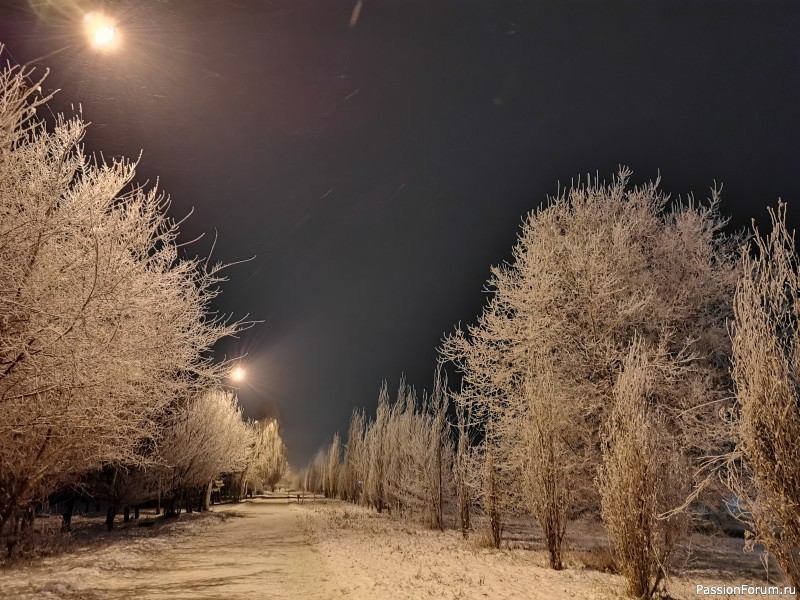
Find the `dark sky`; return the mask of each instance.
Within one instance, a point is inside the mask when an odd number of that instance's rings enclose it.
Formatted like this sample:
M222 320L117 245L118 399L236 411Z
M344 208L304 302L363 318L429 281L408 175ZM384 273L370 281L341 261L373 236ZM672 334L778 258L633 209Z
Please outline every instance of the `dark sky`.
M218 231L217 257L227 262L256 256L255 260L230 268L219 310L265 321L222 348L229 356L244 353L250 378L239 394L249 416L279 412L293 465L300 466L338 429L344 433L353 406L374 408L383 378L394 388L402 372L418 389L430 387L439 341L459 321L474 322L485 299L481 290L491 265L508 258L523 215L578 174L590 172L609 178L621 163L631 166L638 182L662 174L665 191L704 198L715 181L724 183L723 208L737 228L766 217L765 206L782 197L790 203L790 217L797 225L800 189L800 3L772 1L450 0L366 0L355 27L349 25L356 0L134 1L108 3L105 10L117 19L122 47L106 56L82 43L79 15L87 3L37 0L0 1L0 38L17 61L51 66L48 87L60 89L53 111L80 104L91 127L86 146L110 156L143 154L138 180L156 180L170 193L175 217L195 211L184 227L186 240L204 231L209 235L192 249L204 254Z

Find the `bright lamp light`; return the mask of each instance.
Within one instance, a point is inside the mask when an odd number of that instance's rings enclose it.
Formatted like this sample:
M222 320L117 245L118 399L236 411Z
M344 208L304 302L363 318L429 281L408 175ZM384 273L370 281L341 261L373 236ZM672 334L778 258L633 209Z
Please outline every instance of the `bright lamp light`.
M234 381L240 382L244 380L245 376L245 372L243 368L239 367L235 367L230 374L230 378Z
M84 24L87 36L93 47L100 49L111 49L117 44L118 40L116 29L112 21L100 13L88 13L84 18Z

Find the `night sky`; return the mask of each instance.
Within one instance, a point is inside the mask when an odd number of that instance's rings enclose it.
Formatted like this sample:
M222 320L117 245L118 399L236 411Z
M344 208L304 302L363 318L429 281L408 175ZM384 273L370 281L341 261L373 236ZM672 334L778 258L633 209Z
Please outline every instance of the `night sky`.
M280 415L292 465L300 466L339 429L344 434L352 407L374 408L382 379L395 388L402 372L418 390L430 387L440 338L459 322L474 322L485 300L482 289L491 265L508 259L523 216L579 174L613 175L620 163L632 167L637 183L662 175L665 192L706 198L714 181L724 184L722 209L739 229L755 217L765 223L767 205L786 199L794 226L800 223L800 2L792 1L708 1L366 0L354 26L350 24L356 0L136 1L106 3L105 11L117 20L122 46L111 54L98 53L84 44L79 15L91 5L80 1L0 0L0 38L16 61L52 67L46 87L62 89L51 106L55 113L79 104L91 126L85 142L89 150L135 158L143 150L137 180L156 182L171 195L174 217L195 211L183 227L185 240L207 233L189 252L206 254L217 231L216 257L223 261L254 260L230 268L218 310L264 321L219 349L229 357L244 354L249 377L239 394L248 416Z

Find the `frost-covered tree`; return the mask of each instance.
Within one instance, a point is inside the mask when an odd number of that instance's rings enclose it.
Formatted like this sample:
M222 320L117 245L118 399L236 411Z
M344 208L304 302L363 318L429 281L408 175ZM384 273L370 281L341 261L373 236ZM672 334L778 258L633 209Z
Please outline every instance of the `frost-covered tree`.
M450 434L450 424L447 417L450 402L447 377L438 366L434 379L433 391L423 404L427 417L424 421L427 426L427 443L423 447L425 451L424 467L421 471L422 489L427 491L431 513L431 527L444 529L444 512L446 500L452 486L452 470L454 449Z
M672 420L660 407L659 396L683 377L689 365L684 356L672 357L665 347L650 348L639 338L634 338L614 386L612 406L604 434L602 449L602 463L598 477L603 520L613 546L617 566L626 579L629 592L633 598L648 600L657 594L669 570L676 545L688 531L686 513L674 510L689 495L689 475L683 448L670 430Z
M445 506L453 485L453 448L447 416L449 401L446 378L437 370L432 395L424 394L422 402L418 401L414 389L401 378L395 402L390 402L386 382L381 386L375 420L368 420L360 409L352 413L342 464L336 449L340 444L337 434L325 457L326 480L330 479L331 473L337 472L337 492L340 498L369 505L380 511L387 509L395 515L401 515L420 520L434 528L443 528Z
M482 503L485 513L491 543L494 548L500 548L504 526L504 517L508 504L504 504L504 500L508 496L504 493L508 489L501 480L501 474L496 456L497 445L494 440L491 421L487 426L487 436L484 442L482 455L483 461L482 468L482 490L483 494Z
M390 406L388 389L385 382L380 390L375 419L368 423L365 438L365 452L366 462L364 476L364 500L381 513L386 506L386 482L389 454L388 450L387 429L390 413Z
M161 435L158 446L159 459L168 467L165 486L169 491L170 506L175 509L175 500L179 502L190 512L206 494L211 480L223 474L243 474L246 469L256 443L256 431L242 419L241 410L234 394L218 389L214 389L192 399L176 409L169 424Z
M448 396L446 380L437 369L432 395L425 394L420 404L412 387L406 386L402 380L396 401L392 404L386 426L387 454L386 482L385 486L387 502L391 508L425 522L433 528L443 529L445 497L450 495L452 484L452 457L453 451L447 420Z
M616 375L635 335L653 344L667 338L669 352L678 353L689 343L697 358L692 373L661 402L672 421L672 429L691 458L701 457L724 443L714 419L727 384L727 364L730 348L725 329L735 280L735 241L722 235L716 192L708 205L673 202L659 190L659 181L634 188L628 185L629 172L625 169L609 184L591 181L573 186L527 216L510 263L494 268L488 287L493 293L477 324L445 338L441 354L463 373L463 390L458 396L493 435L484 436L499 477L506 478L499 491L512 507L525 479L526 459L541 450L548 435L521 435L533 423L523 417L530 412L531 402L545 402L541 397L532 398L529 390L543 387L570 410L552 414L563 421L552 424L552 431L564 433L555 439L578 457L589 462L590 471L597 468L600 432L611 406ZM593 479L581 467L551 474L553 482L570 472L574 475L559 485L570 489L568 513L597 506L597 491L584 483ZM545 504L526 502L541 517ZM579 427L566 415L580 415Z
M110 465L99 471L91 474L85 478L82 487L95 499L107 502L106 517L106 525L109 530L113 529L115 519L121 508L124 512L124 521L128 522L130 506L136 511L136 506L146 501L157 497L160 483L164 476L164 470L150 466L146 468L138 466L127 468L117 465ZM71 514L64 517L65 530L69 528Z
M86 126L80 117L58 117L50 130L35 112L46 99L38 97L41 82L30 82L31 71L16 66L0 69L0 530L15 508L79 478L84 474L108 464L135 466L148 459L139 450L142 440L154 439L164 409L178 398L192 396L219 378L224 367L210 362L212 345L238 327L209 315L208 304L217 293L220 269L201 259L181 258L177 245L178 224L167 216L168 200L154 190L131 186L136 165L126 161L105 162L85 156L81 144Z
M575 484L588 476L586 453L579 451L587 442L586 428L577 409L580 404L571 402L550 363L549 356L535 364L537 370L527 373L524 390L524 397L518 412L503 414L498 423L502 436L519 435L519 443L512 445L509 456L513 463L521 465L521 480L522 498L542 530L551 568L562 569L562 545L568 519L573 516Z
M326 496L331 498L336 497L338 490L340 464L341 440L339 433L336 432L327 454L324 492Z
M323 449L319 449L312 460L306 468L302 478L303 482L303 490L315 494L324 494L325 476L327 468L327 454Z
M354 409L349 423L347 440L345 445L343 462L341 470L341 482L339 488L340 498L355 503L361 502L362 497L362 484L364 475L365 459L365 418L363 409Z
M261 421L254 421L248 422L254 433L253 437L254 442L247 461L246 476L249 486L257 490L269 488L272 490L286 472L287 466L287 454L286 447L280 434L280 429L278 421L274 419L268 419Z
M754 535L748 542L762 544L776 559L792 586L800 586L800 383L800 270L793 232L788 231L786 223L786 204L780 203L776 212L771 210L772 232L766 237L756 232L753 245L742 252L743 272L734 298L733 355L733 377L735 382L737 403L732 415L736 448L729 458L730 475L729 483L740 500L742 518L750 522Z
M416 446L423 442L417 438L418 428L416 410L416 394L413 388L406 385L404 379L401 379L396 398L389 408L385 429L385 449L386 457L384 475L384 487L387 507L399 514L414 514L418 506L414 494L416 490L410 490L412 473L416 468Z
M456 418L455 426L456 432L456 443L453 460L453 472L456 488L458 523L463 536L467 538L471 529L472 504L475 497L477 485L475 481L473 432L475 427L470 408L470 404L456 397L454 402Z

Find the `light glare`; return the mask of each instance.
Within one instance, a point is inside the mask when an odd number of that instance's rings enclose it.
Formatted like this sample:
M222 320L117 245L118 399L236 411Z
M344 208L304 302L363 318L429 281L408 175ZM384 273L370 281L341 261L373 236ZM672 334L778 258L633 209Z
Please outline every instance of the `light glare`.
M114 26L106 26L100 27L95 31L94 38L94 42L96 46L105 46L113 42L115 37L115 33Z
M235 367L231 372L230 376L233 381L243 381L245 377L245 370L240 367Z
M89 13L84 16L84 24L87 35L90 41L95 48L109 49L115 46L117 42L117 33L114 25L108 18L101 14L95 13Z

